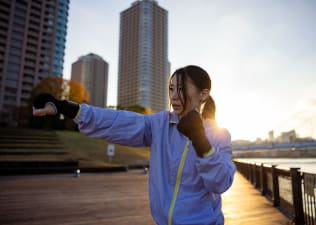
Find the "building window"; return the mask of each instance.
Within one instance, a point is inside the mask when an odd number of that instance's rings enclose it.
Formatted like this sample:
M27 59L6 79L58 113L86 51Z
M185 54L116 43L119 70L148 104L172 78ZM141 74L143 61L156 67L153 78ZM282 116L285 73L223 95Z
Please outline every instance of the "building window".
M17 88L18 84L17 80L10 79L6 79L6 87L12 87Z
M13 80L17 80L19 75L19 72L15 71L8 71L7 74L8 79Z

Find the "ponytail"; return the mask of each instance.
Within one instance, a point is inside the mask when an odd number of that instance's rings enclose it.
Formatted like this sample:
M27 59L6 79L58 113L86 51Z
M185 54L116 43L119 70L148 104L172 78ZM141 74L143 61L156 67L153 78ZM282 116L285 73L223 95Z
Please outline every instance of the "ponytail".
M215 117L216 107L214 99L210 96L209 96L205 102L204 105L203 109L202 114L203 119L210 119L215 120Z

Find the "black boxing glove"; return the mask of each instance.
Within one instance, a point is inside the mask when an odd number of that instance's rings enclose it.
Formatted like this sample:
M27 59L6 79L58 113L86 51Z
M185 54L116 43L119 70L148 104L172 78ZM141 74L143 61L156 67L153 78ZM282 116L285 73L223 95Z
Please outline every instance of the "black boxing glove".
M65 100L60 101L53 97L52 95L46 93L44 94L37 95L33 102L33 107L36 109L44 108L46 105L46 104L50 104L55 108L56 114L60 113L69 118L74 119L76 116L79 110L79 104L77 104L77 103Z
M196 152L199 157L203 157L206 154L212 149L212 145L209 142L205 134L205 132L202 120L199 113L195 110L193 110L187 114L182 118L180 120L177 126L178 130L186 136L191 140Z

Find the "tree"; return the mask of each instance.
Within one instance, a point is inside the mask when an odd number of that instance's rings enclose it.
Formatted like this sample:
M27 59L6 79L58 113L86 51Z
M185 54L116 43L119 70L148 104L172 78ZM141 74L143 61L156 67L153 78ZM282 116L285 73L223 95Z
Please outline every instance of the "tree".
M133 105L128 107L127 106L126 110L135 112L144 114L145 110L145 108L143 106L139 105Z
M84 85L77 81L70 80L70 81L64 79L60 77L48 77L41 80L40 83L35 86L32 91L32 100L38 95L42 93L48 93L52 95L57 99L63 99L73 101L78 103L89 102L89 97L90 95Z
M69 100L76 102L80 104L81 103L87 103L89 102L90 94L84 86L84 85L77 81L71 80L70 80L68 84L69 86Z
M116 106L111 106L107 107L110 108L120 110L124 110L131 111L143 114L151 114L153 113L151 109L152 108L146 108L140 105L136 104L134 105L132 105L128 107L123 107L119 105L115 107Z
M33 89L31 95L32 95L32 99L34 99L34 97L42 93L48 93L52 95L56 98L59 99L63 99L64 97L67 85L65 80L63 78L59 77L49 77L42 79Z
M151 108L147 107L146 107L144 111L144 114L152 114L153 112Z

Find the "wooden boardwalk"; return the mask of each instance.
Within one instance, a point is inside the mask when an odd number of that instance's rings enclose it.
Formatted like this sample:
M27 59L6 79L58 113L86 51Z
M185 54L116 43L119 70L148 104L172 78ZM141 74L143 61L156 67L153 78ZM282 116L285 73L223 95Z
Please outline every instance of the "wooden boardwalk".
M289 219L280 212L277 208L273 207L273 204L264 197L262 196L260 192L253 187L240 173L236 173L235 178L233 185L227 192L223 194L223 210L225 218L225 225L288 225L292 224Z
M113 224L128 225L126 224L148 225L155 224L151 218L148 201L147 189L148 175L144 175L141 170L135 170L128 172L105 174L101 173L89 174L83 174L78 178L73 177L72 174L50 175L16 176L0 177L0 224L3 225L44 225L90 225ZM223 195L223 208L225 216L225 225L248 225L252 224L261 225L286 225L290 224L288 219L284 216L240 175L236 173L236 178L232 188Z

